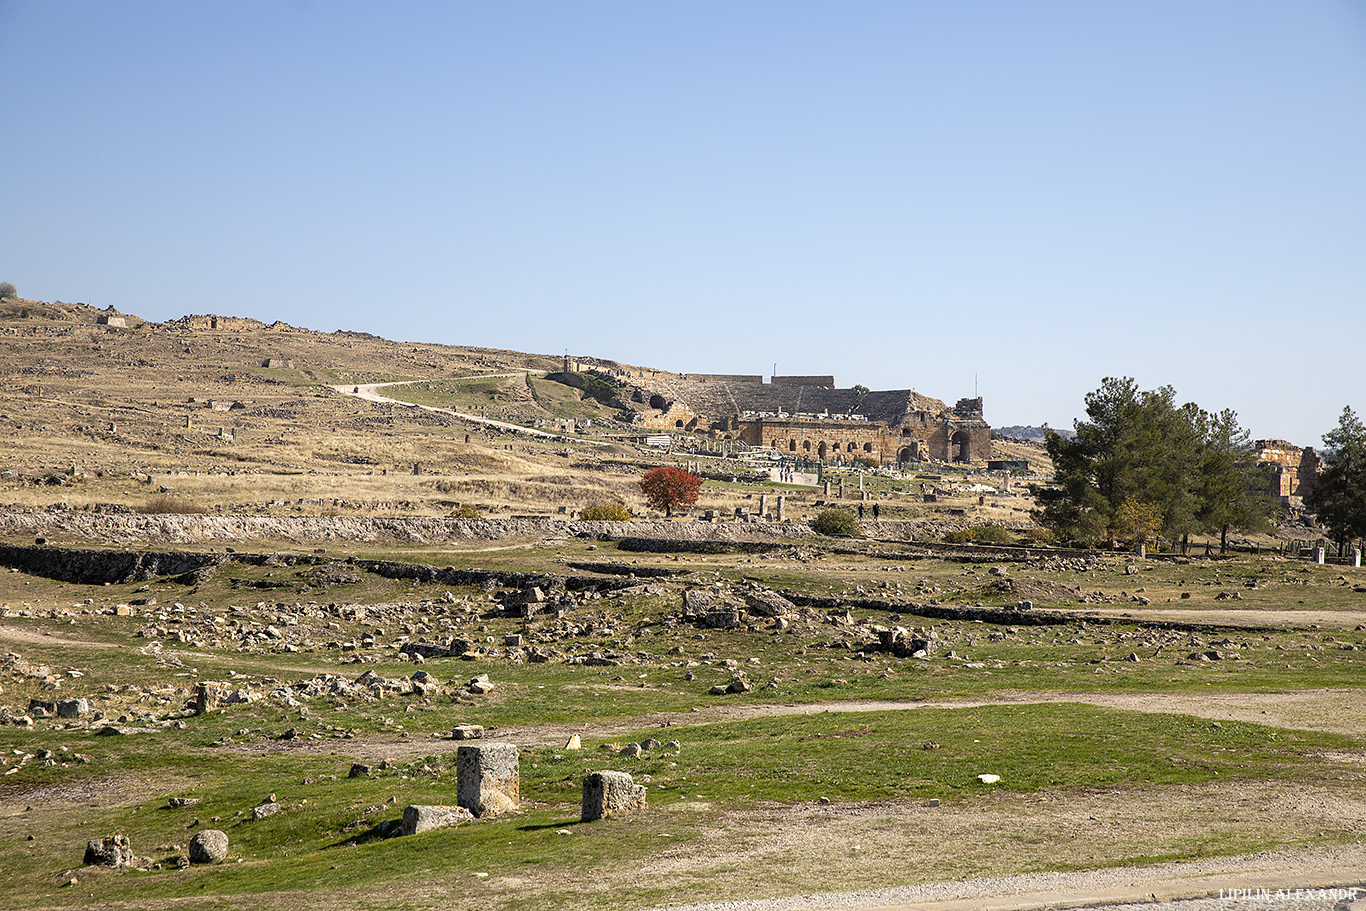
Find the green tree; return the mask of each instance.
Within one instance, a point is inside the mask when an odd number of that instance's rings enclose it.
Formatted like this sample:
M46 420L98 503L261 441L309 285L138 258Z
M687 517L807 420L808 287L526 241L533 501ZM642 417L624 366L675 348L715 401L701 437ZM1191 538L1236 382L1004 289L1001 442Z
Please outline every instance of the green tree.
M1211 415L1192 403L1177 406L1175 390L1169 386L1142 392L1131 378L1105 378L1099 388L1085 396L1087 420L1075 422L1076 436L1070 440L1046 428L1045 444L1056 470L1052 486L1033 488L1039 505L1034 519L1063 538L1090 542L1144 539L1159 533L1175 540L1200 530L1226 533L1229 527L1250 527L1265 519L1271 507L1253 492L1265 483L1258 477L1252 447L1231 410ZM1153 520L1160 520L1160 528L1152 529Z
M10 299L18 297L17 291L14 285L6 280L0 283L0 299Z
M1366 536L1366 428L1350 408L1345 406L1336 429L1322 435L1327 448L1321 469L1307 503L1317 511L1319 521L1325 526L1334 540L1343 543Z
M1153 505L1164 520L1163 531L1171 535L1190 532L1197 506L1194 492L1198 450L1193 406L1176 407L1174 390L1169 386L1141 392L1132 378L1105 378L1100 387L1085 397L1087 420L1074 422L1075 437L1070 440L1046 428L1045 444L1055 468L1055 486L1034 489L1041 508L1035 512L1035 519L1063 538L1090 542L1109 541L1112 545L1119 536L1114 514L1129 498Z
M1221 553L1226 552L1229 529L1266 530L1280 503L1268 490L1264 473L1257 463L1257 452L1248 432L1239 426L1236 412L1227 409L1214 415L1200 412L1199 419L1201 436L1204 443L1197 518L1202 531L1220 533Z

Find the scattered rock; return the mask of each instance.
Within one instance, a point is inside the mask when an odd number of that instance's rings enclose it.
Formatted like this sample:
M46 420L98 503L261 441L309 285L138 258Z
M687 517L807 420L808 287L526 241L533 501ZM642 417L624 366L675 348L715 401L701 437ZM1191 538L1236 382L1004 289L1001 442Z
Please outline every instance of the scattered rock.
M252 809L251 814L253 821L259 821L273 815L280 813L284 808L277 802L269 802L257 806Z
M211 863L220 863L227 857L229 848L229 839L227 834L221 830L211 829L205 829L195 834L190 840L188 850L189 862L198 864Z
M98 865L114 867L130 867L135 865L137 859L131 847L128 836L118 834L101 839L88 841L83 862L88 865Z

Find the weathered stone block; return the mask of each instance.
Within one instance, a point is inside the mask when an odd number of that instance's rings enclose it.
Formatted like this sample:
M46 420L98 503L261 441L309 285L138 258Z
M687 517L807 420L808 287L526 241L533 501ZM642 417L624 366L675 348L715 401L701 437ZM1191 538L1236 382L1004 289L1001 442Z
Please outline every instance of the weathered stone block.
M629 773L614 771L594 771L585 777L583 785L581 819L586 822L608 817L628 815L644 807L646 787L634 783Z
M67 718L78 718L88 714L90 710L88 701L85 697L58 701L55 706L58 717Z
M438 805L411 805L404 808L400 834L404 836L419 834L431 830L455 826L473 818L473 814L466 807Z
M223 690L217 684L209 682L201 682L196 687L193 710L195 715L201 715L222 707L225 698Z
M476 816L496 815L519 808L519 754L516 745L505 743L488 743L458 747L457 752L457 804L469 810Z
M475 740L482 739L484 735L484 729L482 725L472 724L458 724L452 729L451 738L457 740Z

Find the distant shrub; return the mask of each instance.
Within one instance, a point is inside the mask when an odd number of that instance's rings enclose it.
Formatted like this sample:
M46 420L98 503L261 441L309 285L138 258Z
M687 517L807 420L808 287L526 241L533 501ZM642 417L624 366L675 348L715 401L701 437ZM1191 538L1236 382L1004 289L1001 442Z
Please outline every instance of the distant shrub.
M878 460L874 458L863 456L859 456L854 459L855 464L863 466L867 468L874 469L878 468L880 464Z
M1025 530L1022 534L1023 541L1027 544L1039 546L1048 546L1053 545L1056 541L1056 535L1049 529L1038 526Z
M602 502L590 504L580 511L579 518L585 521L628 521L632 518L629 508L620 502Z
M993 544L1015 544L1016 540L1009 530L1000 525L993 524L977 525L971 529L971 539L974 543Z
M981 544L1013 544L1017 543L1012 533L1001 525L985 524L946 533L943 537L944 542L954 544L974 543Z
M18 297L17 291L14 285L8 281L0 282L0 299L10 299Z
M480 519L484 517L476 506L469 504L462 504L454 508L451 513L449 518L462 519Z
M147 501L141 509L141 513L152 515L177 514L202 514L207 512L206 508L198 504L191 503L168 496L158 496Z
M852 512L842 509L827 509L818 514L812 525L813 529L822 535L843 536L858 536L860 531L856 517Z

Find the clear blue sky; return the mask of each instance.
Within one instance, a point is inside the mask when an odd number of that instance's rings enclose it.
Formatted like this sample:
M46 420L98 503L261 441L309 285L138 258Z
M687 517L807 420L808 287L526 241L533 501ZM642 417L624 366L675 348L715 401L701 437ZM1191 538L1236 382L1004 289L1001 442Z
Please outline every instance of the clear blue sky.
M980 389L991 424L1070 423L1102 377L1128 375L1211 409L1234 408L1254 435L1314 444L1366 387L1366 4L1358 0L859 2L333 2L0 0L0 275L28 298L90 302L157 320L208 312L425 341L595 355L688 372L834 373L841 385L913 389L951 402Z

